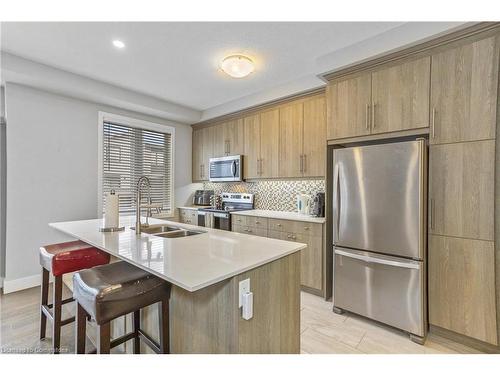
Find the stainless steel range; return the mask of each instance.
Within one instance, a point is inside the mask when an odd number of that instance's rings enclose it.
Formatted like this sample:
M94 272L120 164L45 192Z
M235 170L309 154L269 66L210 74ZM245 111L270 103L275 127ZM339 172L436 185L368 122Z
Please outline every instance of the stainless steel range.
M231 217L230 213L235 211L250 210L254 208L254 195L246 193L221 193L221 206L218 208L214 207L198 209L198 225L217 229L221 229L231 231Z

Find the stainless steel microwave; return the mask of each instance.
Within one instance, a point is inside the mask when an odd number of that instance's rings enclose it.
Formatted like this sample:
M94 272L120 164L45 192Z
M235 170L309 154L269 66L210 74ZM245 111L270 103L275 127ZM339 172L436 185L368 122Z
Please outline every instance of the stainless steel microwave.
M242 159L242 155L236 155L232 156L229 156L213 158L210 158L209 163L209 181L217 182L232 181L242 181L243 176Z

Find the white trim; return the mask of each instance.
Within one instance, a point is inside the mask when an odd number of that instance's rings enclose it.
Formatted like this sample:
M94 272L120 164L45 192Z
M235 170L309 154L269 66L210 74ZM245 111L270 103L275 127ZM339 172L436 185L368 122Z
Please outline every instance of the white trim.
M3 293L6 294L26 289L34 287L41 285L41 276L41 274L34 275L17 279L11 280L3 280Z
M97 216L100 217L102 212L102 176L103 172L102 167L103 145L103 125L105 121L110 121L132 127L171 134L172 143L171 148L172 153L171 158L171 164L170 168L171 172L171 190L170 195L172 204L171 211L171 215L174 215L175 207L175 198L174 194L175 178L175 161L175 127L171 126L142 120L130 117L99 111L98 112L98 172L97 181L98 185L97 190Z

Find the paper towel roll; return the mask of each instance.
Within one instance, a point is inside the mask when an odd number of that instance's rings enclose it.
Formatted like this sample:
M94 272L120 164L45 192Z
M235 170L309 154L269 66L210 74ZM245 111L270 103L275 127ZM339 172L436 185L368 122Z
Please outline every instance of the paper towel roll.
M113 189L111 192L106 194L105 204L104 219L104 228L119 228L119 197L115 193Z

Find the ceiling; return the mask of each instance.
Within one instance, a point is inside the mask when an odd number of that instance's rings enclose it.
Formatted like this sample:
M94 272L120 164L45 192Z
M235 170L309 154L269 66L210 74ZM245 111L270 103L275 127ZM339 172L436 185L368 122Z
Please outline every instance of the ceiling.
M74 73L185 106L200 111L208 111L230 102L288 85L307 81L309 86L319 86L323 84L316 75L325 71L325 67L317 63L326 57L347 48L391 31L395 34L406 23L386 22L285 22L218 23L160 22L118 22L28 23L2 23L1 47L3 51ZM256 63L256 71L244 79L229 78L217 68L223 57L235 53L243 53L253 58ZM121 40L127 45L121 50L113 47L112 42L115 38Z

